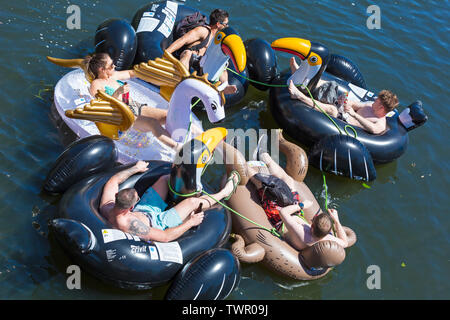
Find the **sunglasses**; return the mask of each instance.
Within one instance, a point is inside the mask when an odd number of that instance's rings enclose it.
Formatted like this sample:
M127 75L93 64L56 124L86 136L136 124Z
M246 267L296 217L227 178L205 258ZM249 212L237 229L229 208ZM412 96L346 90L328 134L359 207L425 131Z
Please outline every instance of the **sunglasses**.
M228 27L228 23L218 22L221 24L225 27Z
M109 67L105 67L106 71L107 70L115 69L115 66L113 62Z

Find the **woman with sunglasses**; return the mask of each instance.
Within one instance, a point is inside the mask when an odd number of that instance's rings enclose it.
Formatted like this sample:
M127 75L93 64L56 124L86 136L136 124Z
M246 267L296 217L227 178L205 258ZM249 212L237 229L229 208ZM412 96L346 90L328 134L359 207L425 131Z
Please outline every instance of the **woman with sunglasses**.
M92 81L89 90L90 94L94 97L98 90L102 91L126 103L136 117L134 128L142 132L147 132L151 131L160 141L176 151L182 146L174 140L163 126L165 123L167 115L167 110L160 109L143 104L133 100L129 95L130 88L128 84L123 81L135 77L134 70L129 70L117 71L113 61L108 53L96 53L86 57L84 61L88 73ZM192 130L197 133L202 133L196 126L192 126Z

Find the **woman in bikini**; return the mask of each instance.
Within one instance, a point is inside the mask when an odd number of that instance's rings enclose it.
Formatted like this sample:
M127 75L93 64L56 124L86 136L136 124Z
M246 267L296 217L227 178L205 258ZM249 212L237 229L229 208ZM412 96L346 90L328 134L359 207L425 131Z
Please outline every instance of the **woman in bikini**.
M176 151L182 146L171 138L169 133L162 126L166 123L167 110L156 108L141 104L128 97L129 93L129 85L123 81L135 77L134 70L115 71L115 66L113 61L107 53L96 53L91 56L87 56L85 59L86 68L92 79L89 92L94 97L98 90L102 91L114 97L127 103L133 113L136 117L134 128L142 132L146 132L150 131L162 142Z

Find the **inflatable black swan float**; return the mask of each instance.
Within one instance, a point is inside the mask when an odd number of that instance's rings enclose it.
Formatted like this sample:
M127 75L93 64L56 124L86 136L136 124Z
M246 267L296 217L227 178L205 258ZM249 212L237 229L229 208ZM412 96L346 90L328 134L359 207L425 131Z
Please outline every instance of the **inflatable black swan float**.
M188 231L175 241L166 243L142 240L135 235L113 228L110 224L99 212L99 203L104 185L112 175L131 165L116 165L117 151L112 140L102 136L92 136L74 142L58 158L46 179L43 189L50 193L64 193L60 201L58 212L59 217L49 222L49 228L57 241L82 269L105 282L126 289L141 290L163 285L172 282L165 299L225 299L240 282L240 267L238 262L230 251L221 247L227 242L231 228L231 217L222 207L214 207L206 211L203 222L198 226ZM184 194L205 188L200 181L204 166L211 160L213 151L226 134L226 130L222 128L215 128L186 143L184 150L191 149L191 163L181 162L182 150L175 164L162 161L149 161L149 171L134 175L120 185L120 189L134 187L141 196L161 175L170 174L170 182L175 192ZM178 195L171 194L172 205L179 201Z
M370 134L358 126L349 131L348 124L342 120L332 117L333 121L326 115L309 107L299 100L291 99L287 86L288 79L292 79L295 85L306 85L309 91L303 91L307 96L316 89L320 79L326 82L335 81L338 85L339 95L346 94L350 100L365 102L373 101L377 98L373 92L367 90L364 78L355 64L345 57L329 53L328 49L322 44L299 38L281 38L270 44L260 38L245 41L248 58L248 68L251 79L258 81L254 86L259 89L266 89L270 87L270 106L273 116L285 133L310 149L309 156L310 163L321 170L359 180L371 181L376 178L375 164L388 163L400 157L406 150L409 138L408 132L424 124L427 120L420 101L413 102L400 113L396 110L387 115L387 129L379 134ZM290 70L278 74L276 57L273 50L283 51L301 58L301 64L292 76Z

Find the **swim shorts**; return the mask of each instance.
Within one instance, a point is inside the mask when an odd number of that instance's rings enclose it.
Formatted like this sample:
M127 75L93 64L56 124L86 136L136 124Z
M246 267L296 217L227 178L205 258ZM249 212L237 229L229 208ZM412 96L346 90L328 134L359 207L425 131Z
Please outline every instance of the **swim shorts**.
M266 196L264 192L264 188L258 189L258 193L261 201L261 205L265 212L267 216L270 223L278 230L281 226L282 222L281 217L279 211L281 208L276 202L271 200ZM300 198L298 192L294 191L292 193L295 200L300 203Z
M147 215L150 221L152 227L162 230L169 228L176 227L182 223L181 219L175 208L164 211L168 206L156 191L151 187L142 195L140 202L135 206L134 211L141 212Z

